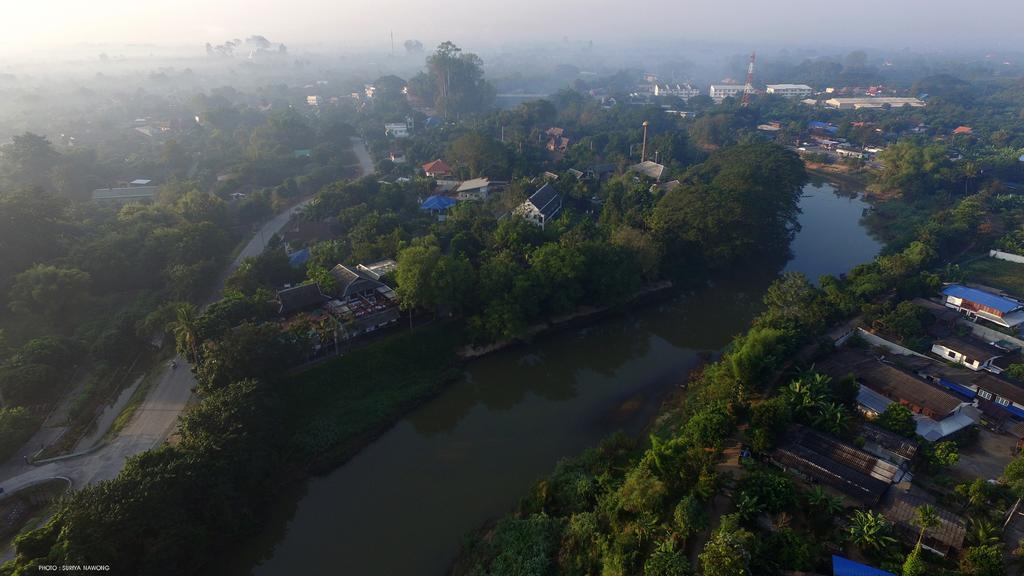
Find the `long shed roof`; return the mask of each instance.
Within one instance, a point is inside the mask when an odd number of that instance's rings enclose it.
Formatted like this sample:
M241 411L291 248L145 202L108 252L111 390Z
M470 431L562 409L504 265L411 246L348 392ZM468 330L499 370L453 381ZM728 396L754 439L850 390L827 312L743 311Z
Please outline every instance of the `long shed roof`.
M1024 307L1022 303L1012 299L985 291L956 284L952 284L945 287L942 291L943 295L950 296L977 303L996 310L1005 314Z

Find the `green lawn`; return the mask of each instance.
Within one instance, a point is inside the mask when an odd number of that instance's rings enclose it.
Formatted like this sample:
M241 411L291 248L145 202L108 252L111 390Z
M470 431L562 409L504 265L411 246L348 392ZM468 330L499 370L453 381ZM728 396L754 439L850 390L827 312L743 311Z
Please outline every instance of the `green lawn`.
M353 448L353 441L388 424L418 402L438 392L445 383L461 376L454 351L462 339L458 328L451 324L438 323L386 338L315 367L297 376L285 385L283 393L289 430L293 431L292 441L295 448L309 459L331 453L344 453Z
M1004 290L1008 293L1019 298L1024 297L1024 265L1012 262L985 257L972 262L962 267L967 280Z

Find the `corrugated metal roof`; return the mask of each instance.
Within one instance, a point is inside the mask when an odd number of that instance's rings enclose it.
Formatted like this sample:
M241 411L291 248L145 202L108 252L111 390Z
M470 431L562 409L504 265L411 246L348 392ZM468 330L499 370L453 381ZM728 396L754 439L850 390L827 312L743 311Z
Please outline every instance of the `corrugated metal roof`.
M984 291L956 284L951 284L942 290L943 295L954 297L980 304L999 311L1004 314L1014 311L1022 307L1022 303L1016 301L1011 299Z
M836 576L896 576L889 572L862 564L837 555L832 556L833 575Z

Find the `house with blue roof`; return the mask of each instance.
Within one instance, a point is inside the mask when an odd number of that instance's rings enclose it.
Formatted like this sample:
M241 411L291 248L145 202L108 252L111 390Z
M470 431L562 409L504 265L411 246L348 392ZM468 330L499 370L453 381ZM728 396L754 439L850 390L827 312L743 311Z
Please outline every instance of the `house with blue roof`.
M434 195L427 198L419 207L423 210L436 213L439 221L444 221L446 218L446 212L458 202L454 199L446 196Z
M833 576L896 576L893 574L883 570L871 567L837 555L833 555L832 560Z
M984 290L969 287L958 284L950 284L943 288L942 293L944 305L960 312L973 320L981 319L1006 328L1016 329L1024 323L1024 303L1009 297Z

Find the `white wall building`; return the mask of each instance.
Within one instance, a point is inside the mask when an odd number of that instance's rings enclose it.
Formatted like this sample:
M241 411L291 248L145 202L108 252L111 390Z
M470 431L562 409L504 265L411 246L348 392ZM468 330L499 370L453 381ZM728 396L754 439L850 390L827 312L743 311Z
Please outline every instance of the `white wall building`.
M721 102L724 98L731 97L736 98L742 96L745 86L736 84L722 84L716 85L714 84L710 86L709 96L717 102Z
M791 98L803 98L809 96L813 93L813 89L809 86L804 84L770 84L766 86L766 93Z
M700 90L695 88L688 84L655 84L654 89L654 96L660 96L677 97L686 100L692 97L700 94Z
M825 104L830 107L840 109L850 109L881 108L887 105L896 108L906 105L913 107L921 107L925 106L925 102L917 98L907 97L856 97L854 98L832 98L825 101Z

